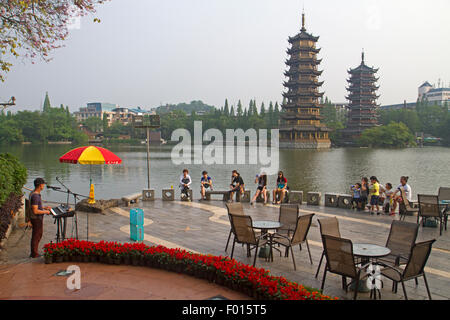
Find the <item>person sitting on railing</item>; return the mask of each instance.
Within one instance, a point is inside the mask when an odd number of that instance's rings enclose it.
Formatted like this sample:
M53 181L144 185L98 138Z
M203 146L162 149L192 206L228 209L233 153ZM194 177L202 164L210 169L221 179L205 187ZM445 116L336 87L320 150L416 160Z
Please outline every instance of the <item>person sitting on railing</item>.
M201 182L201 192L202 200L204 200L206 199L206 195L205 194L207 189L213 190L212 180L207 171L203 171L202 173Z
M240 192L240 194L243 194L245 190L245 185L243 180L241 176L238 172L237 170L233 170L232 173L232 181L230 185L230 192L229 201L232 202L233 196L235 192Z
M264 206L267 202L267 192L266 188L267 184L267 176L265 172L263 172L259 175L256 175L255 181L258 185L257 189L251 203L252 206L260 194L262 194L264 199Z
M190 201L189 194L190 186L192 182L190 175L187 173L189 173L188 169L184 169L183 172L183 173L180 177L180 184L181 196L182 200Z
M273 204L281 204L287 191L287 180L284 175L283 171L279 171L277 181L276 180L277 185L275 189L273 191ZM277 201L277 196L279 196L279 201Z

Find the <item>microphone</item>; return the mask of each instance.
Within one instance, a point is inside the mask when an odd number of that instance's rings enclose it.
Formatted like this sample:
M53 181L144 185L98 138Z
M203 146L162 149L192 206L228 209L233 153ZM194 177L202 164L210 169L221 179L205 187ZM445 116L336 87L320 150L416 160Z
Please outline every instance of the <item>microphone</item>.
M47 189L48 188L55 190L59 190L62 188L58 187L47 185Z

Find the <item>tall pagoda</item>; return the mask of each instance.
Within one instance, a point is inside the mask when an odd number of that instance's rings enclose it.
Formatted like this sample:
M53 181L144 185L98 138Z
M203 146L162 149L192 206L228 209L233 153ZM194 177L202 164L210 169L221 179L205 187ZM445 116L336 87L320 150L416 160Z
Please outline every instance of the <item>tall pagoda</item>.
M379 97L375 92L379 88L376 84L377 80L376 73L379 70L372 67L368 67L365 63L364 58L364 52L362 52L362 60L360 65L357 68L348 70L350 77L347 81L349 85L347 89L349 93L346 98L349 100L349 109L346 129L342 131L345 144L353 144L361 135L363 130L376 126L378 123L378 117L376 111L378 106L375 100Z
M288 91L283 93L285 100L282 106L283 111L280 117L280 147L284 148L307 149L329 148L331 144L328 135L330 130L321 121L320 110L321 106L318 99L324 95L319 90L323 83L318 81L318 77L323 73L317 69L322 59L316 59L321 48L316 48L316 42L320 39L306 32L305 23L305 15L303 12L302 17L302 27L299 34L293 37L289 37L290 48L287 51L289 57L286 62L288 69L284 74L289 79L284 82L284 86Z

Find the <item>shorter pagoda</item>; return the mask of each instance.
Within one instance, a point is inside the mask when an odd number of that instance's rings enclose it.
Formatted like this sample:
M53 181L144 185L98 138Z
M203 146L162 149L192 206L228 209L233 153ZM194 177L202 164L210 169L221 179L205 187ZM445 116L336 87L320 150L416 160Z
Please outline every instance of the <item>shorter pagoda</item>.
M360 65L357 68L348 70L350 77L347 81L350 85L346 88L349 93L346 98L349 100L349 109L346 128L342 130L343 138L345 144L355 144L357 140L365 129L371 128L378 125L377 105L376 100L379 97L376 93L379 87L375 83L379 80L376 76L378 69L366 66L364 59L364 52L362 52L362 60Z

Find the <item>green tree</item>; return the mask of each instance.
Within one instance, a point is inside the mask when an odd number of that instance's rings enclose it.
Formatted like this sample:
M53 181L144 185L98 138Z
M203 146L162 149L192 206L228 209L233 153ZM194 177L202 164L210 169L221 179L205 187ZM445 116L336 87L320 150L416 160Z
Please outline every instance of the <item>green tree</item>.
M409 146L416 146L415 138L406 125L403 123L392 122L387 125L384 125L364 130L359 140L360 145L366 146L377 147L384 147L401 148Z

